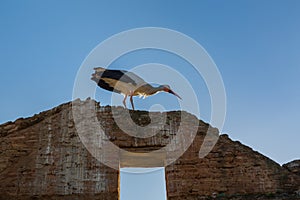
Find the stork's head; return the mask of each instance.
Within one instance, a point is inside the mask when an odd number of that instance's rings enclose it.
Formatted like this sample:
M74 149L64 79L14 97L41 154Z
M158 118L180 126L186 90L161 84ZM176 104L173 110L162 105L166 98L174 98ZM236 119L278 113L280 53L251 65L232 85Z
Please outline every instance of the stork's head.
M163 91L170 93L176 96L181 99L182 99L178 94L171 90L169 85L163 85L159 86L161 87Z

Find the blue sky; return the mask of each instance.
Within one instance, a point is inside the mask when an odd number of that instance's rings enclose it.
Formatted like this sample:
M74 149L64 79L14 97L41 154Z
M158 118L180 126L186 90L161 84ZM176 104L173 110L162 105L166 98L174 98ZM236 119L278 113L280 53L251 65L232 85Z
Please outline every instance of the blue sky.
M166 199L166 182L164 177L165 175L164 169L159 167L160 168L153 168L146 170L143 168L123 168L121 171L120 182L121 186L120 191L121 195L120 196L121 200L133 200L137 199L150 200L156 199L159 200ZM137 172L143 172L141 173L135 173Z
M3 0L0 4L0 46L1 68L0 79L1 101L0 123L35 114L71 100L74 80L78 69L85 58L94 47L107 38L122 31L134 28L151 26L169 28L183 33L193 38L205 48L217 65L222 76L227 94L227 115L223 132L228 133L230 137L243 143L282 164L286 162L300 157L299 145L300 93L299 77L300 73L300 2L296 0L282 1L237 1L126 1L15 1ZM145 56L141 53L134 56L130 59L121 58L114 63L112 67L117 67L124 64L124 68L130 68L130 64L140 64L144 61L152 61L150 57ZM203 108L203 120L209 121L209 111L205 105L209 105L209 99L204 95L202 104ZM106 92L99 90L96 94L104 94L104 103L109 103ZM155 62L166 61L168 56L160 59L154 51ZM136 100L138 108L144 108L143 100ZM147 102L156 101L165 96L157 95ZM206 92L199 79L199 92ZM169 61L169 65L176 64L175 59ZM137 62L134 58L141 59Z

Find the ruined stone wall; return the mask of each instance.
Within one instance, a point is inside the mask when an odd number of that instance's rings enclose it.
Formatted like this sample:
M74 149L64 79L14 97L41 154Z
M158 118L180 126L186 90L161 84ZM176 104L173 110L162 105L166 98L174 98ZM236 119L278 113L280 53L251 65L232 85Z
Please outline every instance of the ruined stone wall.
M209 125L201 121L197 124L181 123L182 115L191 121L196 117L184 112L167 112L167 120L161 124L162 128L156 135L148 138L134 138L123 132L116 124L111 111L111 107L99 107L93 100L85 102L78 102L78 106L87 105L96 108L99 122L105 130L109 140L126 151L120 155L119 164L124 167L141 166L141 163L163 166L167 155L161 153L151 158L143 156L142 152L150 152L160 149L168 144L178 133L179 126L187 131L182 133L189 139L189 131L193 126L197 126L197 133L190 147L177 161L166 167L167 191L168 199L197 199L201 197L283 193L293 194L300 189L300 176L282 167L268 158L237 142L230 140L227 135L221 135L213 150L204 158L200 159L198 153ZM20 119L14 122L9 122L0 126L0 142L1 146L0 159L0 199L101 199L105 200L118 199L119 195L118 183L119 179L119 171L106 166L93 157L82 144L75 128L71 107L71 103L67 103L48 111L43 112L30 118ZM131 117L137 124L144 126L150 123L149 113L144 111L130 112ZM122 118L122 108L115 108L116 112L114 116ZM116 156L108 153L107 158ZM154 113L154 115L161 115L161 113ZM217 129L213 129L217 133Z
M0 199L31 199L31 197L50 199L75 199L90 199L95 199L95 195L99 199L115 200L118 199L118 176L119 172L104 165L92 157L82 144L76 132L72 118L72 114L70 104L64 104L52 110L48 111L27 119L20 119L13 123L8 123L1 126L0 131L1 135L0 142L1 146L0 161L0 178L1 182L0 191Z
M230 140L227 135L221 135L218 142L213 149L205 158L201 159L197 158L198 152L201 142L201 136L196 138L194 142L186 153L176 162L166 168L168 193L170 199L198 199L199 194L207 196L233 196L242 194L247 196L257 194L267 195L274 194L287 193L292 194L299 190L300 186L300 176L295 176L275 162L245 146L240 143ZM294 199L300 199L299 197Z
M292 161L283 165L283 167L289 170L289 171L294 173L300 176L300 160L295 160L293 161Z

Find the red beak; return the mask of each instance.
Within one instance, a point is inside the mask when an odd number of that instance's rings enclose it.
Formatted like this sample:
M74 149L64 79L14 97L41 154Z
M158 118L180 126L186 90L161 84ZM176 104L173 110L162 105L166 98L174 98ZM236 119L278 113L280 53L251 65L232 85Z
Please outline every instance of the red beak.
M180 99L182 100L182 98L177 94L171 90L168 91L168 92L176 96Z

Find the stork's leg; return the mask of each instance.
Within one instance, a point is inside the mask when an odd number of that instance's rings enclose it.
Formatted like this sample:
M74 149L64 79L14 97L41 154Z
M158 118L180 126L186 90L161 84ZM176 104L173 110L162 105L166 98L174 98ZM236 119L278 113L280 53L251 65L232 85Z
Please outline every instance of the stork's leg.
M135 110L134 107L133 100L133 96L131 94L130 99L130 100L132 107L132 109Z
M127 95L126 93L123 100L123 104L125 108L127 108L126 103Z

